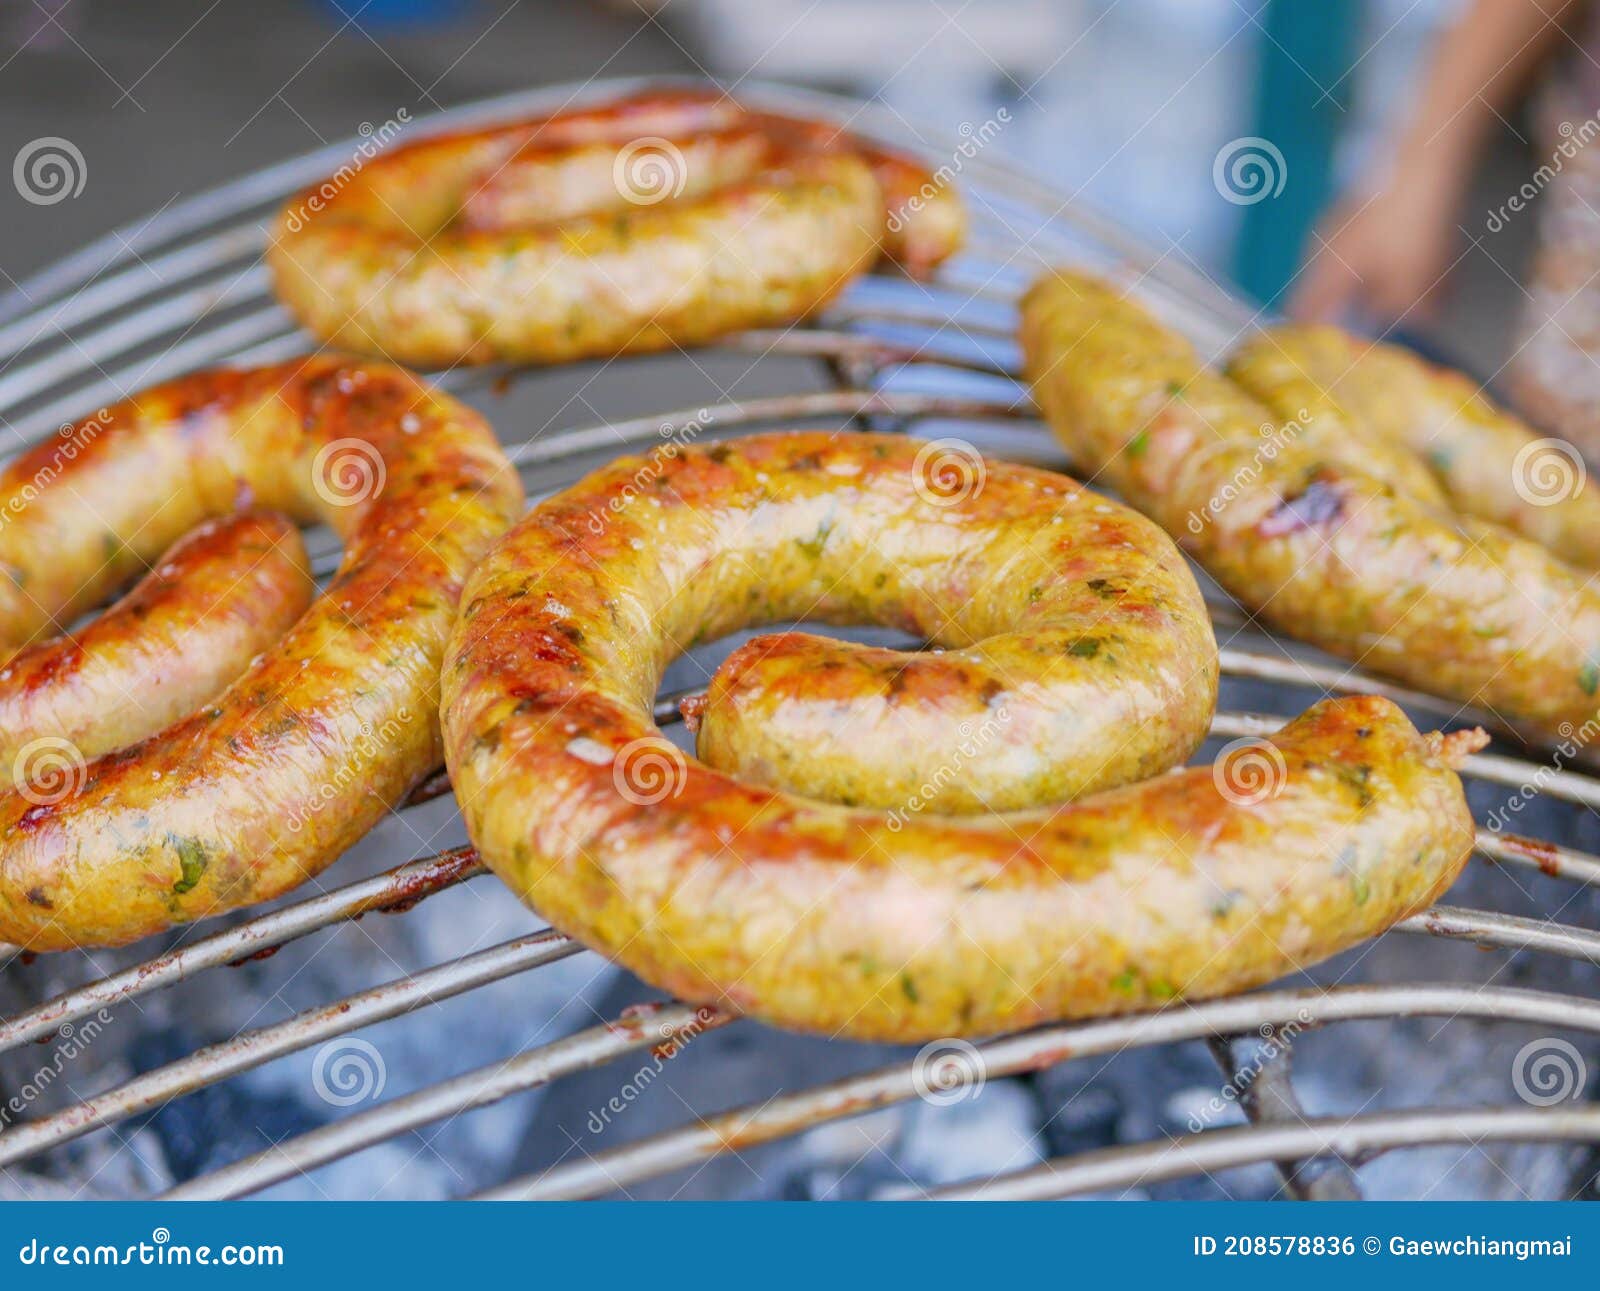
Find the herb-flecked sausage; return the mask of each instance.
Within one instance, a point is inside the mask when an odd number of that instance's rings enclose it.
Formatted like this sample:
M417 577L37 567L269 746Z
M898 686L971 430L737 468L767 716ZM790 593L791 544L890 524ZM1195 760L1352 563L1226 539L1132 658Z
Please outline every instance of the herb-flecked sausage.
M50 757L94 757L151 736L214 697L243 672L253 657L272 646L309 606L314 588L299 532L287 518L259 511L204 522L178 541L128 595L79 632L31 644L0 663L0 791L28 778L28 763Z
M489 555L470 581L443 670L445 752L470 835L489 866L553 923L683 999L722 1003L788 1027L888 1040L989 1033L1051 1019L1111 1013L1242 989L1322 958L1425 906L1452 881L1472 847L1472 823L1450 761L1478 738L1421 737L1387 700L1361 698L1324 702L1249 752L1269 778L1265 788L1225 765L1171 772L1055 805L1052 798L1179 761L1201 738L1215 697L1216 655L1198 591L1169 541L1140 517L1059 475L986 462L982 487L930 495L918 445L899 436L770 434L616 462L536 508ZM799 618L895 625L947 648L906 681L882 650L769 639L759 712L802 711L789 728L803 742L831 705L844 739L868 755L816 776L733 750L702 750L746 774L685 756L660 737L651 709L663 669L685 646L759 623ZM954 772L1032 778L1033 802L993 814L945 814L916 801L897 764L957 763L962 722L1016 705L1016 739L1001 725L992 763L979 752ZM1107 736L1158 746L1106 777ZM907 738L891 713L895 691L920 707ZM732 663L732 690L747 683L759 657ZM1061 710L1089 703L1074 731ZM810 794L844 796L876 806L844 806ZM713 685L710 706L740 698Z
M1077 462L1167 529L1241 604L1284 632L1425 690L1491 710L1503 719L1568 734L1595 718L1600 677L1600 596L1586 570L1566 563L1530 534L1575 559L1594 549L1594 501L1580 497L1546 517L1511 485L1518 452L1537 442L1451 378L1434 378L1389 351L1358 349L1323 332L1269 334L1241 348L1227 376L1206 366L1187 341L1109 283L1064 269L1041 278L1024 297L1021 334L1026 368L1045 416ZM1403 457L1428 476L1426 487L1409 487L1390 466ZM1506 477L1491 486L1478 478L1505 469Z
M146 740L71 766L54 761L44 782L21 779L0 796L0 937L31 950L118 944L198 917L281 894L321 870L397 803L439 760L438 669L461 587L471 567L520 510L522 488L487 426L473 411L398 368L319 356L263 369L202 373L142 392L74 430L71 460L58 460L62 445L44 442L0 473L0 643L16 645L96 604L126 576L107 552L147 564L198 523L247 504L330 525L345 543L342 563L330 584L274 647L265 651L222 693Z
M1249 337L1230 356L1227 375L1272 410L1278 419L1311 421L1344 438L1359 451L1375 445L1411 455L1432 474L1437 491L1423 496L1460 514L1499 525L1540 543L1560 558L1587 571L1600 566L1600 491L1586 487L1578 451L1555 440L1538 438L1528 427L1495 405L1466 376L1428 363L1399 346L1361 339L1332 326L1278 326Z
M393 148L327 179L286 206L267 257L281 298L314 333L338 346L425 366L487 361L550 362L699 343L740 327L789 322L818 308L883 254L920 273L956 251L965 233L962 206L954 191L917 163L855 139L834 126L753 112L714 92L672 90Z

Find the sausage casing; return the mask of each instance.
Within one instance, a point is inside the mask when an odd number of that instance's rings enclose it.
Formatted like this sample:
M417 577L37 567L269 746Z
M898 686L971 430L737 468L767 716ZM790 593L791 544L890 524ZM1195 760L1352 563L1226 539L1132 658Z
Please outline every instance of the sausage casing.
M1117 1012L1244 988L1316 961L1427 905L1457 874L1474 835L1447 741L1418 735L1393 704L1369 697L1324 702L1251 751L1269 778L1264 792L1224 764L1173 772L1062 804L984 815L843 806L738 777L679 752L660 737L651 710L663 668L688 643L786 617L891 624L963 649L1003 632L1036 640L1106 673L1157 674L1152 652L1194 650L1191 702L1208 715L1215 677L1197 591L1167 541L1136 516L1059 476L989 463L986 485L950 507L931 504L916 486L918 446L899 437L789 433L618 461L536 508L485 560L469 583L443 671L446 755L470 835L488 865L553 923L681 998L725 1004L789 1027L888 1040L988 1033L1051 1019ZM1092 653L1049 626L1049 616L1109 575L1128 546L1144 548L1164 599L1107 599ZM899 738L863 737L884 763L915 753ZM941 678L965 704L984 690L978 673ZM885 693L872 656L855 681L864 697ZM805 671L778 673L782 697L805 700ZM1180 744L1192 744L1197 724L1176 696Z
M1274 398L1271 408L1201 360L1188 342L1108 283L1063 269L1041 278L1023 299L1021 335L1027 371L1047 420L1078 462L1167 529L1227 590L1258 616L1284 632L1428 691L1484 707L1508 720L1569 734L1595 718L1600 680L1600 595L1586 573L1502 525L1449 509L1449 492L1462 489L1462 474L1430 480L1425 498L1388 467L1414 451L1404 442L1361 433L1362 423L1323 383L1280 355L1270 337L1244 353L1238 373ZM1539 522L1488 495L1479 506L1532 532ZM1562 528L1575 547L1587 543L1582 515Z
M96 604L122 576L104 558L114 547L148 563L207 516L228 514L245 502L332 527L345 544L339 571L309 609L223 693L149 739L58 772L48 786L0 792L0 937L34 951L123 943L176 924L285 892L321 870L376 822L439 762L437 669L466 573L521 508L521 485L484 422L473 411L396 367L315 356L260 370L206 372L148 390L74 429L71 460L57 460L63 445L45 442L0 473L0 642L19 642Z
M216 696L283 635L310 603L313 587L304 546L294 525L281 515L251 512L203 523L178 541L128 595L80 632L25 646L0 665L0 791L28 778L28 763L70 749L80 757L96 757L154 734Z
M551 362L700 343L736 328L792 321L815 310L885 253L918 273L954 252L965 232L957 194L916 163L857 141L835 127L748 111L716 92L656 91L612 103L393 148L303 194L285 208L267 255L280 296L314 333L339 346L423 366L486 361Z

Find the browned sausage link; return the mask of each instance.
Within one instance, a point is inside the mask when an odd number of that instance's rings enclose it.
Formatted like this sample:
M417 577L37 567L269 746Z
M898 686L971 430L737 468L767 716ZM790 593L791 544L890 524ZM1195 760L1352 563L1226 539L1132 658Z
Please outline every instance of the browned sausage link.
M1356 451L1376 446L1411 454L1434 474L1449 506L1460 514L1497 524L1537 541L1563 559L1589 571L1600 566L1600 491L1586 486L1578 450L1553 439L1543 439L1494 404L1464 375L1431 365L1398 346L1359 339L1335 327L1282 327L1266 330L1242 344L1230 358L1227 374L1281 417L1337 426Z
M1326 416L1316 384L1284 398L1283 420L1234 382L1204 366L1189 343L1115 288L1088 275L1059 271L1036 282L1023 302L1022 343L1034 391L1054 430L1082 464L1169 530L1242 603L1280 630L1429 691L1568 735L1595 717L1600 677L1600 595L1584 574L1500 526L1456 516L1361 465L1369 453L1408 454L1411 450L1360 436L1348 412Z
M286 207L268 257L281 297L310 329L341 346L425 365L498 360L549 362L702 342L741 327L790 321L818 308L884 252L920 272L955 252L965 233L956 193L912 160L858 142L835 127L752 112L713 92L664 91L470 134L444 136L391 150L308 191Z
M310 604L313 587L304 546L294 525L281 515L252 512L204 523L179 540L129 594L80 632L27 646L0 666L0 790L37 777L41 758L92 758L151 736L214 697L242 673L254 657L274 644Z
M1387 700L1359 698L1325 702L1239 757L1025 812L980 816L839 806L739 778L679 753L661 738L650 713L662 670L685 643L784 618L889 623L976 653L1001 640L1020 704L1032 677L1068 677L1063 658L1102 673L1108 703L1124 670L1135 688L1159 672L1158 651L1198 651L1199 601L1168 545L1129 512L1058 476L990 463L985 487L943 507L916 488L918 446L897 437L771 434L654 460L661 488L637 490L638 459L618 461L534 510L485 560L470 582L443 671L447 758L470 835L489 865L554 924L685 999L723 1003L790 1027L897 1040L995 1032L1051 1019L1111 1013L1250 987L1333 953L1425 906L1452 881L1473 845L1472 822L1450 760L1479 739L1422 738ZM926 726L953 756L958 719L982 693L984 677L951 671L927 679L953 706ZM871 651L846 689L871 707L887 693ZM885 764L917 752L887 729L860 735ZM1201 710L1209 709L1215 660L1194 655ZM782 671L782 698L808 703L807 673ZM1143 587L1094 588L1140 566ZM1170 729L1175 747L1195 738L1189 713ZM1094 627L1079 621L1103 590L1109 593Z
M118 944L187 920L277 895L319 871L382 817L438 761L437 684L442 649L465 575L520 508L521 485L478 415L398 368L319 357L251 371L205 373L149 390L75 429L73 458L58 462L59 444L45 443L0 475L0 627L0 641L19 641L98 602L120 577L104 558L114 546L147 563L209 515L228 514L242 498L305 521L326 521L344 541L344 557L333 581L275 647L266 651L221 695L149 739L91 761L50 765L48 782L24 779L0 796L0 937L33 950Z

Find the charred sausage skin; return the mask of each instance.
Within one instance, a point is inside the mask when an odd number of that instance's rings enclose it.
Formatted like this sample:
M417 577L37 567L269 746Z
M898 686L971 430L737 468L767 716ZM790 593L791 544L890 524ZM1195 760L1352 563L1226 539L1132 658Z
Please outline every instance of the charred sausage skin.
M1077 461L1166 528L1235 598L1280 630L1422 689L1489 709L1504 718L1568 735L1596 716L1600 677L1600 596L1585 573L1510 529L1449 508L1463 489L1465 465L1428 481L1434 497L1422 497L1384 467L1414 448L1370 432L1324 383L1266 339L1243 351L1234 371L1274 400L1271 407L1202 362L1189 343L1113 286L1089 275L1062 270L1042 277L1023 299L1021 335L1026 369L1046 419ZM1541 522L1492 493L1476 504L1485 513L1533 532ZM1565 550L1582 550L1588 522L1571 512L1558 531Z
M439 759L437 668L468 570L521 508L520 483L478 415L398 368L318 356L268 368L200 374L146 391L80 428L71 462L55 462L58 444L42 444L0 474L0 573L0 641L18 642L96 603L122 576L105 555L114 548L147 563L199 522L249 503L331 526L345 543L335 579L276 646L264 653L222 695L149 739L86 763L61 791L0 794L0 937L34 951L123 943L177 923L280 894L316 873L371 827Z
M268 256L281 298L315 334L343 347L424 366L487 361L554 362L699 343L740 327L791 321L816 309L884 253L919 273L956 251L965 231L956 193L914 162L857 141L835 127L750 111L714 92L658 91L599 106L394 148L304 193L284 209Z
M130 593L80 632L30 644L0 662L0 791L13 786L28 748L38 741L64 741L85 759L123 747L156 733L217 695L244 671L253 657L274 645L309 605L314 590L304 546L291 521L271 513L248 512L205 522L177 541Z
M788 1027L893 1041L994 1032L1052 1019L1112 1013L1241 989L1326 956L1425 906L1454 879L1472 844L1472 825L1445 741L1419 736L1392 704L1368 697L1321 703L1263 746L1279 769L1269 795L1240 797L1210 767L1179 771L1058 805L984 816L842 806L746 780L675 751L660 738L650 710L663 668L685 645L756 623L804 615L837 622L889 622L963 650L999 631L1053 641L1054 651L1137 679L1160 666L1150 652L1187 650L1196 706L1210 713L1215 645L1186 630L1200 603L1169 546L1138 518L1062 477L990 464L986 486L957 507L930 507L912 489L917 446L898 437L795 433L681 451L653 464L656 486L639 491L640 460L621 460L538 507L485 559L468 586L443 673L446 754L470 835L490 867L556 925L684 999L722 1003ZM1147 593L1105 602L1096 653L1075 655L1045 622L1092 581L1114 575L1131 546L1146 553ZM872 652L844 688L870 704L886 692ZM781 704L807 701L805 675L780 658L773 682ZM885 769L912 751L902 739L865 741ZM951 672L928 689L970 703L973 689ZM1171 745L1192 746L1199 722L1185 709ZM1054 516L1053 541L1039 541L1039 518Z

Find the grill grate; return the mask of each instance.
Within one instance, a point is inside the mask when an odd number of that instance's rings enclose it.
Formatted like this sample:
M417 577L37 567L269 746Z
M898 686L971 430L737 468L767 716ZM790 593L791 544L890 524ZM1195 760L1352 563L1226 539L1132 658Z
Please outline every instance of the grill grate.
M874 276L855 284L813 327L739 334L719 349L825 362L833 389L726 400L708 407L560 428L509 446L534 499L572 480L596 460L694 423L708 436L819 419L897 429L952 424L983 450L1058 466L1065 462L1032 415L1010 330L1016 295L1039 265L1067 259L1137 277L1149 298L1208 351L1217 352L1250 321L1250 312L1180 262L1130 240L1120 228L1007 169L963 154L961 182L975 219L972 246L927 285ZM354 140L275 167L171 207L152 220L116 232L29 280L0 303L0 415L25 443L140 387L209 364L274 362L305 350L309 341L270 297L260 256L266 222L286 197L348 159ZM1294 1098L1285 1049L1243 1103L1249 1124L1087 1153L936 1195L1043 1198L1125 1187L1251 1163L1276 1162L1295 1196L1352 1195L1348 1172L1312 1177L1295 1163L1332 1155L1353 1166L1394 1147L1496 1140L1600 1142L1600 1106L1422 1109L1337 1120L1305 1119ZM1233 1070L1227 1037L1269 1034L1310 1012L1317 1024L1419 1017L1494 1019L1600 1035L1600 1004L1575 995L1449 982L1269 991L1141 1016L1050 1027L980 1045L985 1076L1039 1071L1065 1059L1208 1038L1225 1071ZM0 1169L293 1052L566 958L582 948L546 929L464 955L193 1052L58 1112L23 1121L0 1134ZM402 1134L688 1033L742 1022L666 1001L351 1114L177 1187L174 1197L238 1197ZM245 919L0 1020L0 1052L43 1039L93 1014L377 911L398 912L485 873L470 850L458 847ZM913 1065L902 1062L734 1109L492 1189L490 1197L578 1197L602 1194L731 1152L914 1098ZM1225 676L1287 687L1383 693L1435 718L1479 721L1515 738L1491 719L1276 643L1223 598L1212 596ZM1547 920L1443 906L1400 924L1399 932L1600 963L1600 934ZM915 137L889 116L826 96L742 88L740 96L781 111L827 115L943 163L962 141ZM1482 829L1478 849L1489 860L1585 885L1600 881L1600 857ZM1466 777L1506 787L1536 783L1549 799L1600 808L1600 781L1487 753L1468 760ZM613 82L516 95L443 114L426 127L449 129L639 88ZM479 397L510 377L503 369L462 369L435 377L451 392ZM1275 730L1278 719L1224 711L1212 731L1224 739ZM312 534L313 566L325 578L337 560L330 536ZM449 792L441 773L415 792L408 807ZM676 694L658 704L659 720L677 721Z

